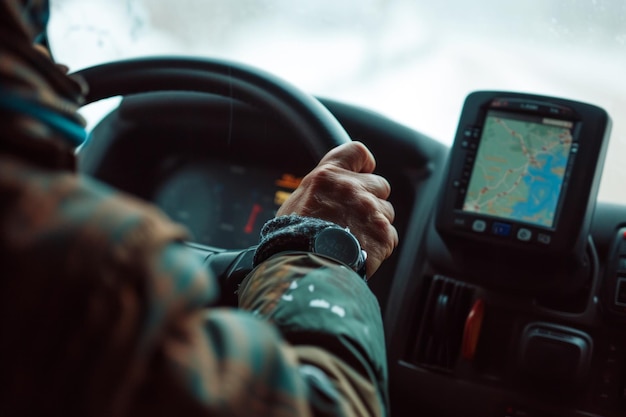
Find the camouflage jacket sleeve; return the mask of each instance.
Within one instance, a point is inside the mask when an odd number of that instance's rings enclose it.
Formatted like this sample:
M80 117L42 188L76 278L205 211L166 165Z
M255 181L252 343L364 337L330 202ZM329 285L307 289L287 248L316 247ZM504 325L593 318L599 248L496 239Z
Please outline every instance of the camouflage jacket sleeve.
M276 255L263 263L252 272L241 285L239 293L240 307L268 320L276 326L295 351L299 362L300 372L308 383L309 392L317 399L326 399L324 406L334 410L327 415L365 416L386 414L387 394L386 388L387 374L384 336L379 305L363 279L347 267L310 253L296 252Z
M155 391L146 397L150 400L136 403L135 414L170 415L185 406L185 415L286 416L372 416L385 414L385 397L386 369L383 334L378 304L364 282L351 270L309 254L294 254L274 257L261 265L245 280L240 289L241 310L223 309L197 309L187 296L177 302L165 301L162 296L175 299L182 294L192 295L194 291L185 291L185 287L200 287L189 279L205 280L203 266L182 246L170 245L163 251L156 276L176 283L153 304L161 330L165 331L158 345L160 352L150 370L149 384ZM163 323L163 317L169 314L170 318Z

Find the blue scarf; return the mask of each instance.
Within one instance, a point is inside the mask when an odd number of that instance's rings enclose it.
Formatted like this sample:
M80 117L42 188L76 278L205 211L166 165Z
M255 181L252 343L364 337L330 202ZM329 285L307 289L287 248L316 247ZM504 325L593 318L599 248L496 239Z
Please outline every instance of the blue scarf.
M19 141L21 157L26 154L29 146L40 149L44 141L57 142L50 146L51 154L65 148L64 152L71 152L86 139L84 119L76 112L83 101L83 95L86 90L85 84L81 80L67 76L46 56L32 46L44 36L49 17L49 5L47 0L1 0L0 5L0 73L0 114L2 121L0 128L0 149L10 149L2 146L2 142L11 141L12 150ZM30 123L43 125L43 129L23 129L21 124L13 122L15 114L25 117ZM53 160L56 155L49 155Z

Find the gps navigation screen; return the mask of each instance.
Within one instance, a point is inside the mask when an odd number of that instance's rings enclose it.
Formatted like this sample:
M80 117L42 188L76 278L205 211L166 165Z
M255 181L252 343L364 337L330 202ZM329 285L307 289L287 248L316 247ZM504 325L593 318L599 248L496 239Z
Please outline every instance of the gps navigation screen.
M573 122L537 116L519 115L491 110L487 115L463 207L463 211L477 213L550 228L554 227L559 200L567 170L569 156L572 149L572 136Z

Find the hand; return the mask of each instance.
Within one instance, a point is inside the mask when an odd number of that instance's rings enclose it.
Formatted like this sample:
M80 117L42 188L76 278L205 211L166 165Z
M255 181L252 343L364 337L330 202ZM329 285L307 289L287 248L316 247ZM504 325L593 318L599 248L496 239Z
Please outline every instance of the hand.
M399 242L397 231L392 224L395 214L392 204L387 201L391 191L390 185L386 179L373 173L376 165L374 157L368 149L361 142L352 142L340 146L328 152L315 169L305 176L301 184L280 208L277 215L298 214L304 216L314 217L333 222L343 227L349 227L350 231L357 237L363 249L367 252L366 273L368 277L372 276L383 261L389 257Z

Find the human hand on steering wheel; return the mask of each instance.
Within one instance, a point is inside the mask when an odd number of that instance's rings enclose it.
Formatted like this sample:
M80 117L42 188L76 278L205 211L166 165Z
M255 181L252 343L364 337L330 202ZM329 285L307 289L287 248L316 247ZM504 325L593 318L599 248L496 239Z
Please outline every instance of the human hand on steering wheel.
M331 221L343 227L348 227L357 238L368 256L366 262L367 276L371 277L385 259L389 257L398 244L398 234L393 224L395 213L392 204L387 200L391 191L390 183L384 178L373 173L376 165L374 157L368 149L361 142L351 142L332 149L322 159L315 169L305 176L301 184L277 212L277 216L295 214Z

